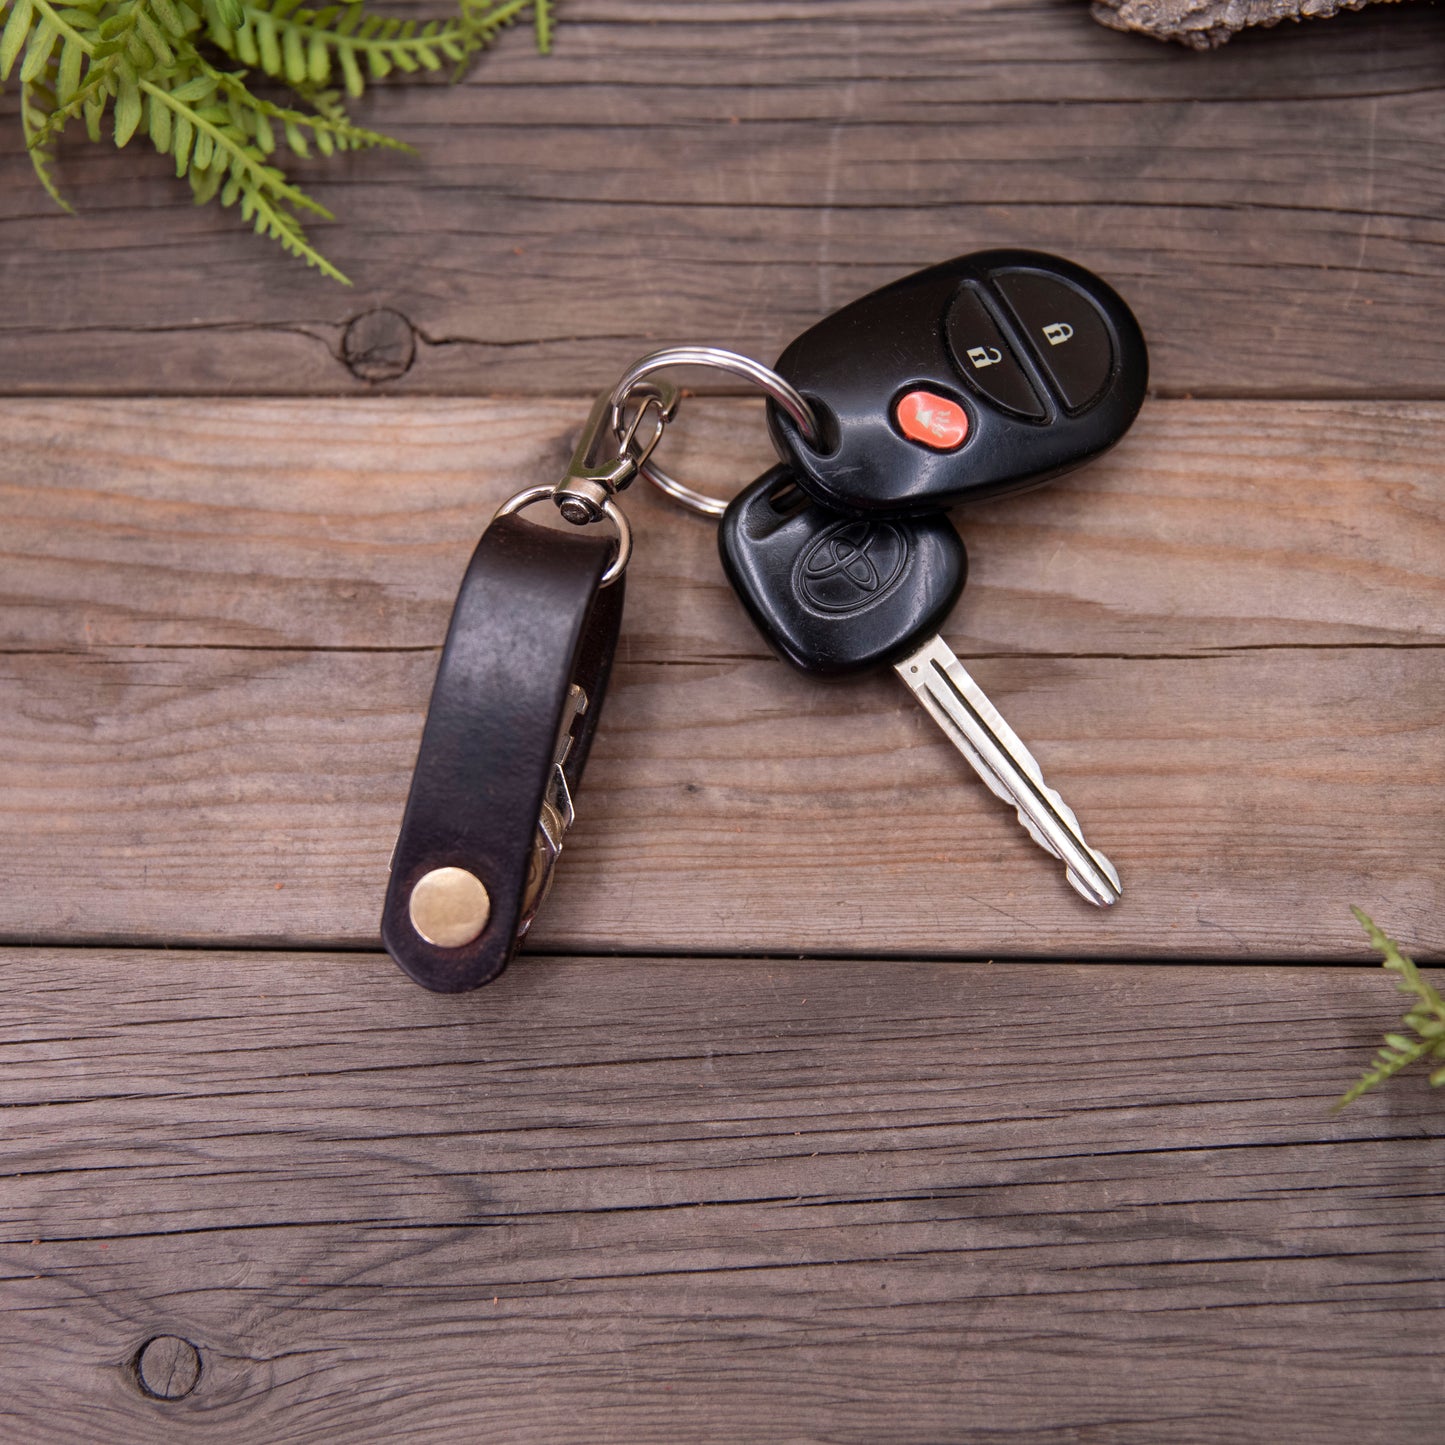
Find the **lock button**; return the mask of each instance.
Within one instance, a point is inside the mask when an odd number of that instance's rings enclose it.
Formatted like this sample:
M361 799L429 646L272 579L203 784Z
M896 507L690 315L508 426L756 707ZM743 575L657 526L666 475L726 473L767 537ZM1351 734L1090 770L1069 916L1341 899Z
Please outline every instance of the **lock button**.
M1018 320L1022 334L1049 380L1055 385L1071 415L1084 411L1102 394L1113 372L1114 356L1109 330L1097 306L1082 292L1056 276L1021 270L996 273L991 278Z
M998 406L1032 420L1043 421L1046 413L1023 368L987 309L972 289L965 287L960 290L947 315L945 330L953 364L968 385Z

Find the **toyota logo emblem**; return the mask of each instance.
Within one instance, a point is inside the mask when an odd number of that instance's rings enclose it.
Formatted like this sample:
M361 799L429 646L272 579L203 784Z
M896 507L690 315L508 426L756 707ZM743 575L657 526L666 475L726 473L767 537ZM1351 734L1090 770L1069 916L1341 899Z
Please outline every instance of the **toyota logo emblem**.
M794 569L794 590L813 608L823 613L846 615L858 612L880 599L900 578L908 561L909 549L903 534L891 524L866 521L843 521L817 535L799 557Z

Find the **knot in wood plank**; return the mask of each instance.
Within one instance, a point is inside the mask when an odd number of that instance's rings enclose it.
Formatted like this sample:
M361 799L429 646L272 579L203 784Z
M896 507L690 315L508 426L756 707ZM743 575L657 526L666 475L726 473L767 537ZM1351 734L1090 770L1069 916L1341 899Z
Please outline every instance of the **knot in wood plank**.
M408 318L393 309L381 307L359 314L348 323L343 337L341 360L358 379L371 383L393 380L405 374L411 367L415 358L416 334Z
M201 1370L201 1359L196 1347L182 1338L165 1335L148 1340L137 1353L134 1364L136 1379L142 1393L151 1398L169 1400L181 1399L191 1393L199 1381Z

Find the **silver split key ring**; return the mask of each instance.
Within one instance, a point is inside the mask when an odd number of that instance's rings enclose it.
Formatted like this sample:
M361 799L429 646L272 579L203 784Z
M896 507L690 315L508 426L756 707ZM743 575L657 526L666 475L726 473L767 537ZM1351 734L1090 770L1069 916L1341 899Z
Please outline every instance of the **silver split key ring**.
M611 424L614 435L621 438L627 433L626 408L639 391L646 392L645 380L658 372L688 366L719 370L746 380L777 404L794 420L803 436L811 445L818 441L819 429L813 409L802 395L776 372L746 355L711 346L679 346L659 350L638 360L628 369L611 393ZM638 473L682 506L707 516L720 517L726 509L727 500L714 498L674 478L648 457L639 461Z

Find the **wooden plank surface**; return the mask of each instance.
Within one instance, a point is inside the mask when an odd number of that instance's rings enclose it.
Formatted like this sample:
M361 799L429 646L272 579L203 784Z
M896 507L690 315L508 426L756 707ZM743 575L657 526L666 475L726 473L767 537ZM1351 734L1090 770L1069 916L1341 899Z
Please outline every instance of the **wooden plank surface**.
M1439 707L1445 691L1445 501L1436 464L1445 416L1440 405L1154 403L1127 443L1103 463L1048 490L963 514L974 557L973 582L946 632L1126 878L1126 902L1104 915L1079 902L1004 809L987 796L892 677L819 684L772 660L721 580L711 526L641 492L628 495L639 536L623 651L554 898L536 928L542 948L580 949L775 952L981 956L1367 958L1347 904L1377 910L1427 958L1445 945L1438 845L1445 763ZM0 820L11 869L1 929L10 940L373 946L387 866L450 600L475 537L502 496L558 469L580 401L539 404L228 403L9 403L0 414L9 442L0 470L9 509L0 701L9 744ZM751 407L698 405L681 461L748 476L762 431Z
M0 1436L18 1441L321 1440L994 1442L1373 1445L1433 1437L1442 1396L1441 1108L1420 1077L1328 1114L1400 1008L1379 970L1312 966L1369 957L1345 905L1363 903L1422 960L1444 958L1445 358L1438 299L1441 14L1417 4L1242 39L1209 58L1102 31L1073 0L807 0L567 0L553 58L513 32L464 84L383 88L360 115L423 149L300 169L341 221L318 237L358 284L337 289L186 197L152 154L68 144L59 171L82 216L58 216L30 179L12 92L0 97L0 838L0 1093L9 1144L0 1178ZM477 996L426 996L372 950L386 866L447 612L472 543L501 497L558 475L591 395L638 353L671 340L715 340L767 358L822 312L917 265L998 243L1055 248L1103 271L1135 305L1151 341L1154 393L1131 437L1104 462L1039 494L960 512L973 567L946 633L1125 876L1126 900L1109 916L1087 909L888 677L826 687L774 662L721 582L711 527L637 491L624 500L638 533L621 660L554 895L515 968ZM730 491L769 462L756 405L688 404L665 454L686 475Z
M471 546L505 496L562 474L589 403L584 396L523 401L0 401L0 501L5 518L0 594L0 647L71 652L99 646L401 650L437 647ZM1445 629L1445 497L1438 460L1445 445L1445 405L1402 403L1149 403L1123 443L1093 466L1027 495L955 511L970 552L969 585L950 634L972 653L1202 656L1257 647L1436 645ZM637 535L623 656L641 662L694 662L768 655L728 592L715 558L715 528L639 485L622 498ZM659 456L678 473L726 496L773 463L759 405L731 400L687 401Z
M533 56L525 33L511 33L460 88L431 84L384 88L362 106L361 118L420 146L420 160L384 154L298 168L302 179L342 220L318 239L358 284L346 291L287 261L216 210L197 211L155 154L67 143L58 174L83 214L59 214L30 177L13 92L0 102L0 387L6 393L342 393L382 387L436 393L597 391L637 354L670 339L728 344L768 360L823 311L911 269L983 245L1024 244L1062 251L1106 273L1137 308L1151 342L1156 386L1171 395L1442 397L1445 346L1431 299L1445 227L1439 180L1441 15L1431 6L1400 6L1238 41L1208 58L1098 28L1080 4L1005 0L940 9L925 0L818 0L782 7L735 0L621 6L614 0L567 0L552 58Z
M14 1388L2 1404L8 1439L376 1439L404 1433L511 1441L832 1440L1371 1442L1432 1437L1441 1389L1441 1113L1420 1078L1330 1117L1328 1106L1396 1013L1384 975L1343 970L734 961L525 960L493 987L465 998L425 996L380 956L141 954L103 950L8 952L0 1014L7 1124L0 1338ZM160 1403L139 1393L129 1362L156 1335L199 1350L200 1380L185 1398Z

